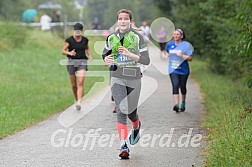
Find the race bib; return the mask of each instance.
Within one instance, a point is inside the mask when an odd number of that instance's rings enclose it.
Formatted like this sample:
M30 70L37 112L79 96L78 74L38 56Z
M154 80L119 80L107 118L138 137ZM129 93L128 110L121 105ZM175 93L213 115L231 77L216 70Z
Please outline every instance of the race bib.
M181 69L181 67L179 67L181 63L181 61L177 61L173 60L171 63L171 68L174 69Z
M122 54L118 53L117 54L117 62L119 66L134 65L136 62L130 58Z

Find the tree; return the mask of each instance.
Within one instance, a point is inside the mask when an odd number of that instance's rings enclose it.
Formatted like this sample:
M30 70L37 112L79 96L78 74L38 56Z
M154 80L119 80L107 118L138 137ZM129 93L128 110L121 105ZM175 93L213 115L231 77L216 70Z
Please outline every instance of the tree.
M104 25L105 25L104 21L104 17L103 16L105 12L108 8L109 3L108 0L91 0L93 1L88 1L88 2L85 12L87 13L87 17L90 27L91 25L91 24L94 20L95 16L96 17L99 19L100 24L103 30Z
M159 11L160 11L156 3L155 2L157 1L151 0L137 0L137 2L136 2L138 7L137 14L139 17L139 22L136 21L137 25L141 25L142 20L143 21L147 21L148 24L152 24L150 23L155 19L160 16L162 16Z
M156 4L158 8L162 11L163 16L167 17L171 17L172 13L171 10L172 12L172 8L173 2L172 4L171 0L158 0L153 2L155 3L153 4Z
M252 88L252 70L251 72L252 64L252 27L251 23L252 17L252 0L231 0L227 1L211 0L177 0L172 2L171 19L174 23L176 28L181 28L186 32L187 40L193 44L195 51L195 55L205 60L203 61L208 61L209 67L212 71L221 74L229 75L236 79L241 78L250 81ZM161 0L156 2L161 10L166 14L167 10L164 6L166 2Z

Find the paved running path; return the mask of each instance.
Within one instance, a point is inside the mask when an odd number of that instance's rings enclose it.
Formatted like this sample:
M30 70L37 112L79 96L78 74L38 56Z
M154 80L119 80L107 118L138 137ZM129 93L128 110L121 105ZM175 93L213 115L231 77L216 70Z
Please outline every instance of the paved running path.
M169 77L165 74L167 65L165 61L160 59L158 48L150 47L150 53L152 65L148 66L144 74L145 76L142 81L143 86L142 91L144 95L141 96L141 104L138 111L142 121L142 138L134 147L130 146L130 160L120 160L118 156L119 152L119 140L116 135L116 114L111 113L114 105L110 100L110 96L109 87L105 88L99 93L90 98L88 102L83 102L83 106L91 105L80 112L73 111L73 106L61 113L36 125L4 139L0 140L0 167L21 166L47 167L56 166L88 166L95 167L99 166L120 167L155 167L159 166L164 167L177 167L202 166L203 160L203 151L205 144L204 140L205 132L199 126L204 114L200 96L199 90L192 78L189 78L188 85L187 110L183 113L175 113L172 109L173 105L171 91L171 86ZM104 98L99 98L103 92ZM83 111L86 109L91 111ZM96 130L97 135L94 134ZM101 103L98 103L100 99Z

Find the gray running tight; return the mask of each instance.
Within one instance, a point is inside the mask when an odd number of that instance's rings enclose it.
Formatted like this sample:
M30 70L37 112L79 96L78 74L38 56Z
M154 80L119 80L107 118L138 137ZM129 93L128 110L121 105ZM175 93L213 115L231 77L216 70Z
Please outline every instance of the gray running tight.
M111 89L113 98L118 109L117 114L117 122L123 124L127 125L127 116L133 122L134 122L138 119L137 110L138 103L141 89L141 78L137 79L124 79L113 77L111 77Z

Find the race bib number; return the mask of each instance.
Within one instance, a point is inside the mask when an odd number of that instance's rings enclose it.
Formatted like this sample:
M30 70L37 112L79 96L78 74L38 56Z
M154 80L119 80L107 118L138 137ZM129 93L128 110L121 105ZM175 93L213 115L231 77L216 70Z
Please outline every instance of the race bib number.
M171 68L174 69L180 69L182 67L179 67L181 63L180 61L175 61L175 60L171 62Z
M118 65L125 65L123 66L127 65L131 65L135 64L135 61L128 57L122 54L118 53L117 54L117 61Z

